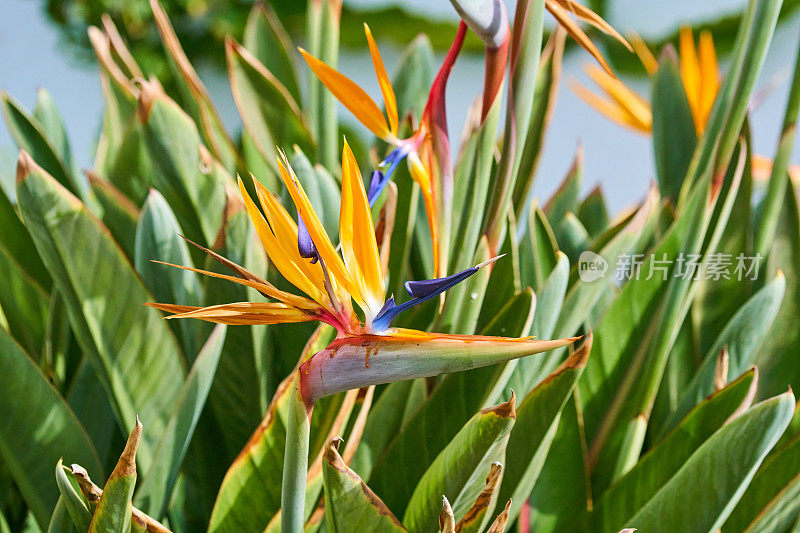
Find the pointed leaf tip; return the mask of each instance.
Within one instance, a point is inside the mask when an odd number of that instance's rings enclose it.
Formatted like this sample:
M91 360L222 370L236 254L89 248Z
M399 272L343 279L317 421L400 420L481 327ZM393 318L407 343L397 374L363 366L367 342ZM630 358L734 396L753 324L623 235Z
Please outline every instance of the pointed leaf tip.
M30 172L38 167L28 152L23 149L20 149L16 173L16 181L18 183L24 180Z

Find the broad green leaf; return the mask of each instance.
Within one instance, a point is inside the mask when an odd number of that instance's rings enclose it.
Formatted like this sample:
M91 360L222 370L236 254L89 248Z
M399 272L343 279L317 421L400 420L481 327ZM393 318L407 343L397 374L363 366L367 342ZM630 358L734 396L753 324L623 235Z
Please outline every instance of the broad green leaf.
M273 398L272 403L264 419L234 462L226 474L219 492L210 521L209 532L218 532L261 531L280 507L281 482L286 441L286 429L292 381L291 376L280 385Z
M118 531L125 532L131 527L132 499L137 477L136 462L136 451L142 435L142 426L137 417L136 423L128 438L127 442L118 462L104 486L102 495L93 514L92 522L89 529L90 533L103 533L109 531Z
M34 357L38 360L44 351L49 307L49 296L45 289L35 280L29 276L27 267L12 256L0 244L0 270L3 274L0 278L0 309L8 332ZM26 236L28 231L23 229ZM7 232L4 227L3 233Z
M37 89L37 99L33 112L33 116L38 122L45 136L56 153L63 162L67 169L72 169L72 158L69 141L64 123L51 94L47 89L41 87Z
M794 325L800 317L800 249L800 217L794 186L786 178L785 182L786 190L775 237L772 243L767 262L767 276L774 276L778 269L786 275L786 292L780 310L772 328L756 360L763 376L760 396L785 390L787 384L796 387L800 386L800 373L792 355L800 344L800 332Z
M576 352L526 396L517 409L517 418L506 448L506 470L502 482L499 495L499 501L512 500L508 515L511 522L517 517L522 506L530 495L542 469L557 430L560 414L585 366L591 350L592 339L590 335Z
M150 188L155 186L156 179L154 167L155 163L148 152L144 139L144 127L134 114L120 133L119 145L114 150L113 158L108 158L103 162L105 175L113 185L139 207L143 204Z
M258 61L266 67L288 90L295 102L301 103L301 94L297 80L297 74L293 61L294 47L290 37L282 25L278 17L269 4L256 4L250 12L244 30L243 44Z
M589 249L590 243L590 238L588 233L575 214L571 212L567 212L564 216L561 223L555 230L555 236L561 250L569 258L570 262L574 264L578 263L579 255L584 251Z
M628 520L650 501L678 472L695 451L730 418L748 407L755 393L757 381L757 371L752 369L721 390L701 401L680 423L669 435L648 452L629 472L610 487L599 499L592 517L594 530L610 532L619 531ZM737 451L729 459L738 457Z
M516 417L514 408L515 400L513 396L509 401L481 411L472 417L433 461L420 479L407 505L402 522L411 532L420 531L429 531L439 516L439 498L443 495L453 502L454 514L457 520L464 515L480 492L492 463L496 461L503 462L507 441Z
M715 531L720 528L741 497L767 453L777 441L791 419L795 403L792 393L788 392L758 404L717 431L686 460L674 476L634 515L625 520L625 527L635 527L642 531Z
M609 226L610 220L601 188L597 186L583 200L578 208L577 215L582 224L593 239L599 237Z
M656 175L662 197L676 201L697 143L694 122L675 56L667 54L662 57L652 85L652 128Z
M421 118L436 68L434 54L428 34L420 33L413 38L403 52L397 62L397 66L392 77L392 85L396 95L398 114L401 119L410 113L416 124ZM373 32L377 31L373 26Z
M83 463L96 475L101 475L102 469L96 453L85 431L61 396L47 381L33 362L5 331L0 329L0 403L3 407L3 415L0 419L0 457L12 476L29 509L33 512L40 527L45 529L59 496L59 491L53 480L53 467L63 455L69 460Z
M76 339L112 399L119 424L134 420L137 412L144 418L152 429L144 440L140 460L145 467L151 457L156 439L163 433L166 422L184 379L181 356L175 340L158 312L141 305L152 300L123 254L106 230L79 201L27 157L20 159L20 176L17 191L23 217L65 303Z
M556 265L558 260L557 254L558 246L552 229L546 217L539 207L535 205L529 209L528 220L527 237L520 246L521 260L520 271L521 283L533 287L535 291L539 291Z
M207 245L214 243L222 221L226 202L225 182L215 168L214 160L201 146L197 128L188 115L153 84L143 83L139 100L138 119L142 126L144 144L153 164L153 185L159 190L173 210L181 226L192 240Z
M561 312L569 276L569 262L564 254L558 252L559 261L536 296L536 307L530 334L537 338L551 338L557 321ZM517 361L516 366L506 386L524 397L532 390L535 385L549 373L547 369L556 367L561 355L560 351L555 351L536 358L524 358Z
M583 149L580 145L576 152L571 166L559 187L545 205L543 210L555 233L558 233L558 229L561 225L567 213L577 211L578 207L578 199L581 187L583 174Z
M36 118L28 113L16 100L3 91L0 95L0 107L7 126L18 148L27 152L47 171L60 183L73 193L79 195L85 192L86 185L74 176L64 160L62 160L58 153L46 136L42 126Z
M725 524L724 528L736 531L759 532L784 531L796 520L800 506L800 438L795 434L793 439L782 445L782 439L776 446L774 453L769 455L757 472L742 498Z
M122 249L129 261L133 261L136 225L139 217L139 209L111 183L89 172L88 176L91 190L97 202L94 206L99 208L101 212L95 212L95 214L111 233L112 236Z
M17 268L23 268L29 277L45 290L50 290L51 282L49 274L45 268L34 246L28 231L22 222L17 210L4 190L0 187L0 227L4 227L4 231L0 232L0 251L17 263Z
M79 533L84 533L88 531L92 520L92 514L78 487L70 470L63 466L62 460L58 460L55 471L56 482L60 493L60 497L59 501L64 505L71 519Z
M203 292L197 273L157 263L155 261L190 267L194 266L187 244L180 236L182 231L174 214L160 193L153 188L149 194L141 212L135 233L135 244L134 263L136 270L156 301L191 306L203 306ZM204 333L211 330L198 321L190 320L182 320L174 325L180 332L184 349L188 359L192 361L199 351Z
M328 531L335 532L351 531L355 529L362 531L405 531L405 529L380 499L352 469L348 468L337 451L338 440L333 440L326 448L323 460L322 474L324 478L326 518Z
M297 103L283 84L247 50L236 42L229 40L226 45L226 51L231 88L244 125L262 156L273 166L273 170L277 173L276 146L287 147L297 144L305 153L314 154L314 144Z
M723 347L727 348L729 359L728 372L726 378L738 376L748 367L754 364L760 347L772 327L782 301L786 283L782 275L778 275L741 307L726 326L705 356L689 385L684 389L676 410L672 414L661 429L660 435L670 430L703 398L710 395L714 389L714 377L718 354Z
M536 524L536 531L544 533L577 530L591 505L589 466L585 451L586 447L582 426L583 422L579 404L574 395L568 399L560 414L557 430L550 447L552 453L548 453L545 463L540 472L530 496L530 524ZM524 520L522 514L519 519Z
M136 496L137 506L145 513L158 517L163 516L169 503L178 474L206 401L216 370L225 338L226 326L218 325L211 334L196 359L182 389L178 402L155 451L153 462L145 473L145 478Z
M59 497L47 527L47 533L71 533L73 530L73 523L63 498Z

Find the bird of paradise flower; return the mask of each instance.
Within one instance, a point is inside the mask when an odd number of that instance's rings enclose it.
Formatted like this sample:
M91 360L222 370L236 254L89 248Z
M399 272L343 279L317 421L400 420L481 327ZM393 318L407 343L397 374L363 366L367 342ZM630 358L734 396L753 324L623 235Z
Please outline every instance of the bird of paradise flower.
M300 52L313 72L332 94L372 133L394 148L378 165L378 169L371 176L368 194L370 205L374 203L386 186L399 164L406 158L411 177L419 186L423 196L432 243L435 275L443 276L447 269L447 258L440 241L448 235L440 235L439 224L453 193L443 182L442 177L450 175L449 147L445 106L445 90L448 78L464 41L468 24L462 19L452 43L430 89L427 102L417 128L406 138L398 138L398 112L395 94L377 45L368 26L363 24L373 65L383 99L385 114L366 92L349 78L301 48ZM630 47L629 43L604 20L588 8L572 0L546 0L546 7L560 25L591 54L613 79L613 72L597 48L570 15L577 17ZM502 13L502 22L495 30L493 53L487 52L487 76L484 88L484 114L502 86L511 36L503 4L499 3ZM459 2L453 2L459 13L465 16L459 8ZM480 35L485 42L492 41L486 35ZM469 26L476 28L479 24Z
M707 30L701 31L696 45L691 27L682 27L679 32L679 63L680 75L697 136L704 132L720 86L719 66L712 34ZM599 95L576 82L571 83L572 91L593 108L611 120L634 131L647 135L652 134L652 110L649 102L616 78L589 64L586 68L587 75L599 86L603 94ZM658 68L658 62L645 42L634 34L630 41L639 58L649 75L654 75ZM772 166L772 159L754 154L752 160L754 177L758 179L768 179ZM800 165L790 165L789 175L796 180L800 179Z

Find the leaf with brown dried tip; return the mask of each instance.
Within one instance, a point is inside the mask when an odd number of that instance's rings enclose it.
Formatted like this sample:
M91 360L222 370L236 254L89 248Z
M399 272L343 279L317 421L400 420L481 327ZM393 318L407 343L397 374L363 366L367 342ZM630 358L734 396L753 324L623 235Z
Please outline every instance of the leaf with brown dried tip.
M439 528L441 533L455 533L455 521L452 508L446 496L442 496L442 509L439 518Z
M126 531L131 527L132 499L137 476L136 467L136 453L142 434L142 426L137 416L135 425L129 436L124 449L102 492L89 529L90 533L96 532L101 533L112 531Z
M497 498L497 489L500 483L503 470L503 466L500 462L496 462L491 465L489 473L486 478L484 489L464 516L455 527L455 533L479 532L483 530L485 523L489 518L494 509Z
M512 500L508 500L504 509L496 518L495 520L486 532L487 533L504 533L508 519L509 509L512 503Z
M165 11L157 0L150 0L150 6L165 50L169 58L177 69L189 93L193 98L197 107L197 122L205 140L215 155L228 169L232 169L239 157L235 145L227 133L219 113L213 103L209 93L194 69L184 51Z
M83 496L88 503L90 511L94 512L98 505L104 491L92 482L85 469L79 465L73 464L70 471L78 483L80 489ZM135 507L132 507L131 514L132 530L143 530L149 533L171 533L168 528L153 518L147 515Z
M455 516L463 516L480 494L484 486L483 481L491 469L493 463L504 459L509 434L516 420L515 404L517 399L513 393L509 401L483 410L474 415L454 437L450 443L436 458L418 482L405 510L403 522L411 531L423 531L436 521L440 511L437 501L441 495L447 496L453 503Z
M325 514L329 531L406 531L399 521L379 498L354 471L347 467L337 450L341 439L335 438L328 441L323 460L323 477L325 489Z

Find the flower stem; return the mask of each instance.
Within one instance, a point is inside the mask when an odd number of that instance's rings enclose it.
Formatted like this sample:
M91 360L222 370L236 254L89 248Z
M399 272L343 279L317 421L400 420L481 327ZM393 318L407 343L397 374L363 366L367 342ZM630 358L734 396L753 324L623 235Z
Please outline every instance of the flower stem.
M300 375L298 370L295 377L289 402L289 414L288 418L281 498L281 533L302 533L304 526L304 513L309 443L310 421L311 410L306 407L300 388Z

